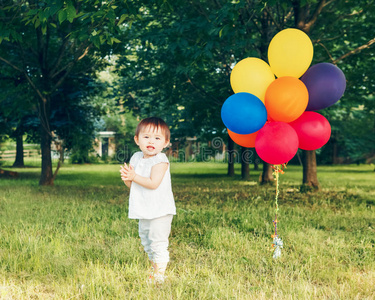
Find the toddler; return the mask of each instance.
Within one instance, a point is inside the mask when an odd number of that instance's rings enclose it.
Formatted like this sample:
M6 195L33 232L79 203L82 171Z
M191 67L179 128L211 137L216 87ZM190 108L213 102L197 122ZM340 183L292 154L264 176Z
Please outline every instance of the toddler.
M121 178L130 189L129 204L129 219L139 219L139 235L143 246L151 262L153 271L149 278L159 283L164 281L164 276L167 265L169 261L168 240L170 234L173 215L177 214L171 184L170 168L167 156L161 152L170 143L170 131L167 124L161 119L156 117L151 117L142 120L137 126L134 138L135 142L139 147L141 151L137 152L132 156L128 166L125 162L120 171Z

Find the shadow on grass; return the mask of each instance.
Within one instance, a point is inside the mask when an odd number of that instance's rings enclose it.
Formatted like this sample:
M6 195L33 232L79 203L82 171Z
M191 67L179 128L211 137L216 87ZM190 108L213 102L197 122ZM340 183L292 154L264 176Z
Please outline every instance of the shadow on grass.
M375 175L375 169L371 168L367 169L369 170L364 170L354 169L350 167L345 168L345 167L338 169L337 166L326 166L322 167L319 167L318 170L318 174L321 173L343 173L341 172L350 173L354 173L358 174L363 173L374 173Z
M207 174L171 174L172 178L184 179L185 178L198 178L205 179L218 178L229 179L238 177L239 176L234 176L232 177L225 174L205 173Z
M74 185L83 186L86 184L91 186L100 183L101 186L110 186L117 185L121 183L120 177L115 174L101 173L75 172L63 174L65 173L58 174L55 180L55 185L69 185L70 181ZM202 174L175 174L171 173L172 181L175 180L179 182L185 180L189 181L194 180L200 180L208 182L212 180L217 181L217 180L224 181L244 181L239 173L233 176L229 176L225 174L210 173ZM40 171L35 172L24 169L19 173L18 177L13 179L7 177L6 180L25 181L32 181L39 182L40 176ZM249 179L247 181L258 181L259 177L259 174L251 174Z
M22 171L22 172L17 171L13 171L11 172L16 172L18 175L15 177L1 177L0 180L18 181L29 180L39 180L40 175L38 171L38 173L32 172L26 172Z

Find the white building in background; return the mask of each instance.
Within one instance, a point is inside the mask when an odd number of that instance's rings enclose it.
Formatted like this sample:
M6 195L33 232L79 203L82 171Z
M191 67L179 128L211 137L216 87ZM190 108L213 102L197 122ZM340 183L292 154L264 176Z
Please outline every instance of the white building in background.
M98 132L95 142L94 149L97 154L101 157L106 156L111 157L115 155L115 150L116 152L115 145L115 136L116 132L112 131L100 131L102 132Z

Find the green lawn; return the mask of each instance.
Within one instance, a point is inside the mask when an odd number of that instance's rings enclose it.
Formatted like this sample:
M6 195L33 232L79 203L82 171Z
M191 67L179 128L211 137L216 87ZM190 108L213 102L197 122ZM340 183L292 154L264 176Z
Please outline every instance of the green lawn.
M119 165L63 165L53 187L38 187L40 168L16 169L20 174L18 179L0 179L0 299L278 299L374 299L375 265L375 177L374 166L367 165L333 166L318 167L318 175L322 188L319 192L299 193L299 186L302 180L302 171L300 166L289 166L280 178L279 213L278 232L284 243L281 259L273 259L271 250L273 227L275 186L258 186L259 171L251 171L251 181L243 181L237 176L230 178L226 176L226 165L219 163L172 163L172 180L178 213L173 222L170 242L171 262L167 271L168 279L162 287L156 287L147 283L149 265L138 238L136 221L127 219L127 189L119 179ZM240 174L239 165L235 171Z

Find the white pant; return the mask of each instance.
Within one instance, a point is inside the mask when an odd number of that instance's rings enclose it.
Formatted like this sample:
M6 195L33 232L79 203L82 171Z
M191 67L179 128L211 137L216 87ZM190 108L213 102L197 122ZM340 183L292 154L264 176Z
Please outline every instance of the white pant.
M171 231L171 226L173 215L168 215L154 219L139 219L139 235L143 246L145 251L148 255L149 259L155 263L169 263L169 253L168 249L169 241L168 239Z

